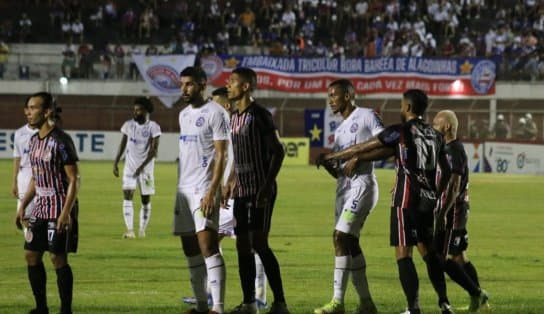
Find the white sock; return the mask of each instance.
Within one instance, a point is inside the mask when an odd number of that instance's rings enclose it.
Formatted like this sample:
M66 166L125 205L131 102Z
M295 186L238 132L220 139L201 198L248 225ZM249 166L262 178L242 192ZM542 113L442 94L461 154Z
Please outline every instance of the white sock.
M343 303L348 281L351 268L351 256L336 256L335 259L334 282L334 292L333 299L339 302Z
M188 267L189 268L191 285L197 302L196 309L198 311L203 312L208 310L207 302L206 283L206 264L202 255L200 253L199 255L187 257Z
M145 232L146 229L150 220L151 212L151 202L147 203L149 204L142 204L142 206L140 210L140 221L139 230Z
M131 200L124 200L123 203L123 210L124 220L128 231L129 230L133 230L134 211L133 206L133 201Z
M352 282L361 300L367 300L371 298L371 297L366 276L366 262L363 253L357 256L352 258L351 268L352 278Z
M256 269L255 288L255 299L261 301L266 304L267 286L267 280L263 264L258 254L254 254L255 258Z
M206 266L208 275L208 281L210 288L213 302L213 306L212 310L222 314L224 311L225 286L226 282L226 270L224 260L221 254L218 253L205 259Z

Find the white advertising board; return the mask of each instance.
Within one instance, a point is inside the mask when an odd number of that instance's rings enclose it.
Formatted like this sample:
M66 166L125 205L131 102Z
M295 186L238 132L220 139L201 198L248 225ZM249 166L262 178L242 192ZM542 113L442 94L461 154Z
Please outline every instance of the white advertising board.
M544 174L544 145L532 144L523 144L499 142L485 142L484 146L486 162L490 164L491 172L502 173L512 173L535 174Z

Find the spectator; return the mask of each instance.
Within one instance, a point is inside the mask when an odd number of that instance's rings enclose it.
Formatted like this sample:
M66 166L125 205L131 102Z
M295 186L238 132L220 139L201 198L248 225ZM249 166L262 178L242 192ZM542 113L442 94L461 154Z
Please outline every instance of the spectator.
M122 16L121 21L121 36L124 38L130 39L134 39L134 34L137 27L136 26L137 17L133 9L129 8Z
M119 79L124 79L125 60L125 52L123 48L119 42L115 47L113 52L114 56L114 60L116 72L116 78Z
M31 19L28 17L26 13L22 13L21 19L20 19L18 23L19 25L19 36L20 42L25 42L28 38L31 33L32 23Z
M133 56L142 54L142 53L141 49L137 46L133 44L130 49L128 53L129 59L130 57L129 68L129 79L132 80L137 80L139 76L139 71L135 62L134 61Z
M92 46L84 41L80 45L78 49L79 65L79 73L81 78L90 78L93 68L93 63Z
M74 71L76 67L76 53L74 47L69 43L68 42L65 46L63 52L62 50L63 60L61 66L61 71L63 76L69 79L73 77Z
M509 125L505 122L504 115L502 114L498 114L497 117L495 124L492 131L493 131L493 135L495 139L502 140L508 139L510 136L510 129Z
M111 70L113 62L113 52L110 45L106 44L102 53L100 57L101 64L102 68L102 76L101 74L103 80L109 79L111 76Z
M8 60L9 52L9 48L7 44L5 43L3 39L0 39L0 79L2 79L4 78L4 74L6 67L7 62Z
M251 36L255 27L255 15L254 13L249 6L246 6L245 10L240 14L241 32L241 36L242 44L248 44L250 40L250 36Z
M95 27L101 27L103 23L104 15L103 10L103 6L99 6L97 9L97 11L93 14L89 16L89 20L93 22Z
M520 117L517 125L514 132L515 139L522 140L528 140L527 134L526 131L526 120L524 117Z
M146 38L150 38L153 30L157 30L158 28L158 19L155 15L152 8L149 7L145 9L145 11L140 15L139 37L141 40L143 34Z
M63 20L61 24L62 39L66 41L71 42L72 40L72 26L69 15L67 15L66 19Z
M525 117L526 121L525 126L525 130L526 136L528 140L536 140L538 131L537 128L536 124L533 120L532 114L530 113L526 113Z
M71 24L71 30L72 38L76 40L80 43L84 42L83 41L84 26L80 18L76 18Z

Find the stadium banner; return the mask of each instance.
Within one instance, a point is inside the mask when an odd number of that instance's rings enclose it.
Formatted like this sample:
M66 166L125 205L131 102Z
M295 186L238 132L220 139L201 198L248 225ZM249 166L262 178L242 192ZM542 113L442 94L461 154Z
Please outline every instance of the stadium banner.
M304 115L305 117L305 130L304 134L310 138L310 147L323 147L324 141L323 129L324 123L324 109L305 109Z
M166 107L171 108L176 101L180 98L181 94L179 79L179 74L185 67L194 65L196 57L195 55L169 55L155 56L133 55L132 58L145 82L149 89L151 94L159 98Z
M462 142L467 156L468 163L468 167L470 172L487 172L484 163L483 152L484 154L483 147L483 143L477 142Z
M342 123L343 119L340 114L335 114L329 106L325 107L324 130L324 143L323 147L328 148L333 148L334 144L334 134L337 127Z
M502 173L542 174L544 174L544 145L532 144L522 144L502 142L484 142L485 162L489 164L491 172Z
M300 138L281 138L280 140L284 148L285 153L285 157L283 163L285 165L309 165L310 149L310 143L309 138L305 137Z
M296 57L279 57L264 55L214 55L200 58L201 64L208 76L209 83L214 86L223 86L232 70L237 67L249 67L255 70L258 75L257 81L258 89L280 91L292 93L322 93L327 91L327 86L336 79L349 79L354 83L356 92L364 94L387 93L399 94L406 90L415 88L423 90L431 96L447 96L451 95L468 96L486 96L495 94L496 63L493 59L479 58L429 58L407 57L353 58L338 57L334 58L316 57L312 58Z

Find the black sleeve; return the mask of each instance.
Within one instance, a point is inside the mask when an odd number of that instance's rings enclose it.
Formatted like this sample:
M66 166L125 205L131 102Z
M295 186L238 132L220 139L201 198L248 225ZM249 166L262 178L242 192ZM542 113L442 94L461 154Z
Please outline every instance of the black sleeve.
M461 146L456 146L455 148L451 150L451 154L448 156L448 160L450 167L452 173L460 174L460 175L464 174L464 172L466 161L466 157L462 150L464 148Z
M265 136L275 132L277 129L274 122L271 114L266 108L258 107L258 110L255 111L256 117L258 124L259 131L263 137L264 136Z
M70 136L66 132L61 132L58 137L59 143L58 147L59 151L59 155L61 158L63 165L73 165L79 160L77 154L74 144Z
M394 147L398 144L400 140L401 130L401 126L400 124L396 124L388 127L383 130L382 132L377 135L378 140L384 145L388 147Z

